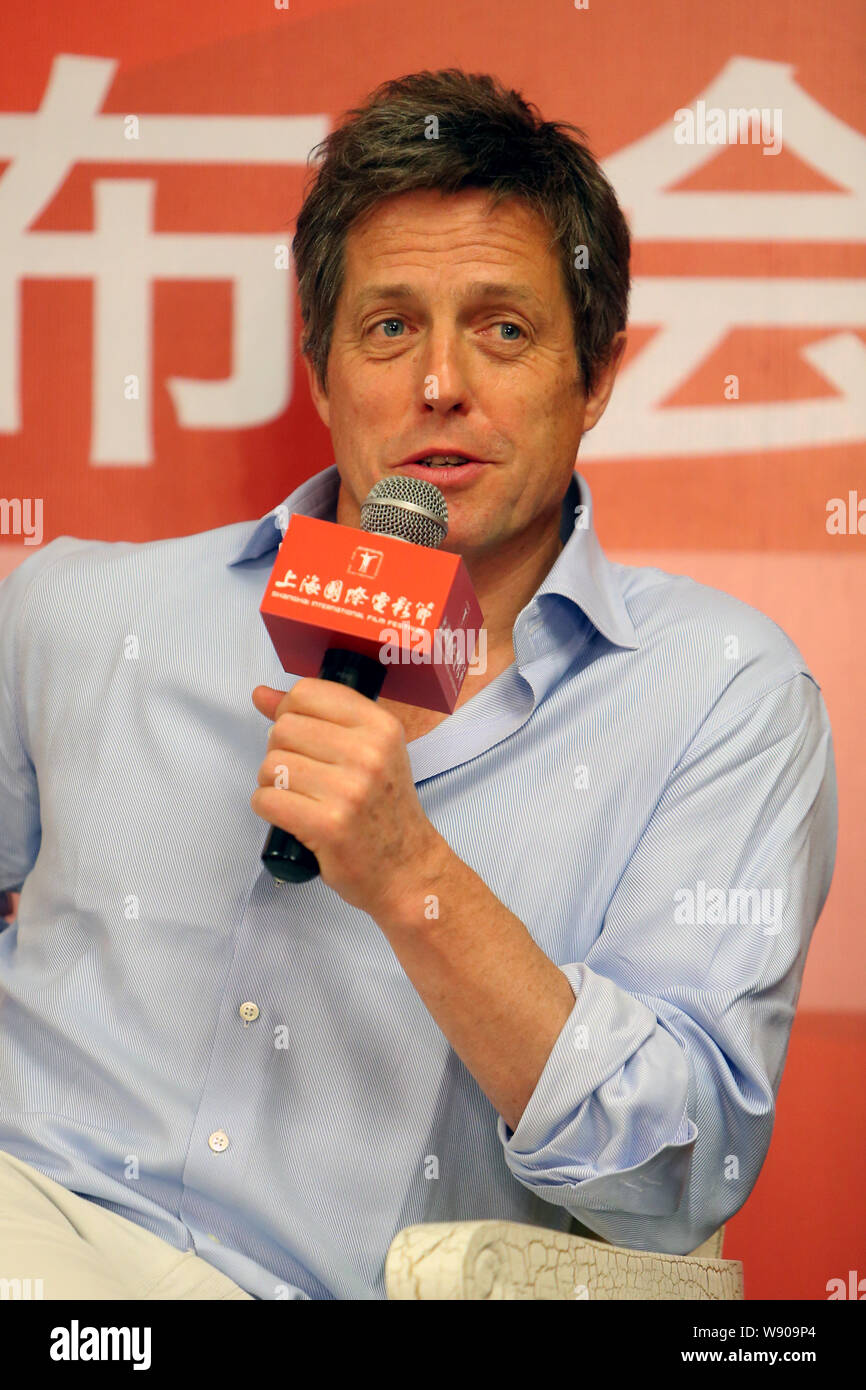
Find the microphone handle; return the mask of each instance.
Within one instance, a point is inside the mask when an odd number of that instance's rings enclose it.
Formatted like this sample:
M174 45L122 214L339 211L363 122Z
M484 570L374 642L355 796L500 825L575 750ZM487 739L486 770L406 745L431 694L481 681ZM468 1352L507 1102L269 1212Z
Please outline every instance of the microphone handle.
M261 856L265 867L277 882L300 883L308 881L319 875L320 869L316 856L295 836L279 827L272 826ZM342 648L330 648L325 652L318 679L328 680L351 687L374 701L378 698L388 669L376 658Z

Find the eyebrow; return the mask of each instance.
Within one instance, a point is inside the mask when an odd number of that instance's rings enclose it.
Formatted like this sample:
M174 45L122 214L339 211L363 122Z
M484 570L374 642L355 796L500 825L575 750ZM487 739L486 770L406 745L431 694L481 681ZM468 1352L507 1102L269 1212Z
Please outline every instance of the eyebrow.
M466 289L468 297L476 299L510 300L523 303L540 309L542 306L537 294L530 285L517 283L481 281L469 283ZM410 300L417 296L417 290L407 282L367 286L358 296L355 304L356 310L363 310L369 303L384 300Z

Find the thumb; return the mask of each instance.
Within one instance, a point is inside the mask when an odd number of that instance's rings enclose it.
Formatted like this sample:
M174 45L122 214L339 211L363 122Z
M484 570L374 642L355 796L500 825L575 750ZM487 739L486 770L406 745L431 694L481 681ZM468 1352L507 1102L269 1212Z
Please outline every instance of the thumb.
M278 690L266 685L258 685L252 693L252 700L255 707L260 713L272 720L276 718L276 710L280 702L285 696L287 692Z

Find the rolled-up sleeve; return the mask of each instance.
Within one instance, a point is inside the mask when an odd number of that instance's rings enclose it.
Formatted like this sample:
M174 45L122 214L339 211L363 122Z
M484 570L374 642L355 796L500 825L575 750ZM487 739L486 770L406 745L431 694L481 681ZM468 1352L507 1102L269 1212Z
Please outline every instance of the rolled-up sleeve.
M758 1178L771 1138L775 1104L811 935L829 890L836 848L836 788L831 731L821 692L808 674L801 672L747 703L721 701L672 775L618 883L598 938L583 961L561 964L576 1000L514 1133L499 1116L497 1128L509 1169L522 1184L613 1243L677 1254L693 1250L742 1206Z

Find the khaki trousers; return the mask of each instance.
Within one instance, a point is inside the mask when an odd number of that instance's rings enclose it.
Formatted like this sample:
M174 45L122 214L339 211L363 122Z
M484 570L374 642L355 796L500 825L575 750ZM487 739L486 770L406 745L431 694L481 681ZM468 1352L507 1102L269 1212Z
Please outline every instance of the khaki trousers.
M234 1282L192 1252L183 1252L131 1221L72 1192L14 1156L0 1150L0 1299L42 1297L47 1300L255 1300Z

